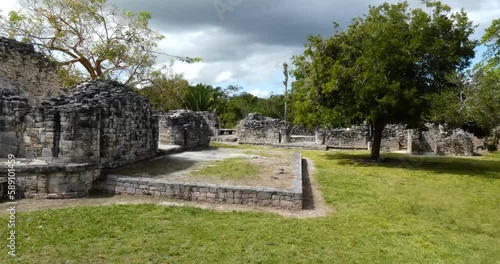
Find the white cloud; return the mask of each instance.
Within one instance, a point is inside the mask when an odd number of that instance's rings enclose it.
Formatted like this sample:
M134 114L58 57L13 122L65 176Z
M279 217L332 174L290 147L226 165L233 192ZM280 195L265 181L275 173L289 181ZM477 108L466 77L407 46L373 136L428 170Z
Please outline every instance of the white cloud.
M232 79L233 73L229 71L223 71L215 78L215 82L216 84L218 83L234 81L233 77Z
M270 92L262 90L258 88L254 89L248 92L251 94L258 97L265 98L269 97L270 93Z

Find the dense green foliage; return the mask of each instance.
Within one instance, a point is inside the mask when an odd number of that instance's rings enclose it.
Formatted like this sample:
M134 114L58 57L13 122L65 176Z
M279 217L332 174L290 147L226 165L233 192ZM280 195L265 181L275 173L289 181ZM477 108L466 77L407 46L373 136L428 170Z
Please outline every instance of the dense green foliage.
M170 110L180 109L183 108L186 102L186 98L189 92L189 82L182 76L184 74L174 73L171 66L168 71L163 73L156 73L151 80L150 85L139 90L139 94L148 98L154 110L166 112Z
M378 159L382 131L385 125L391 123L402 123L415 128L429 115L431 101L428 96L447 89L447 75L453 72L465 70L470 64L477 42L469 39L475 28L463 10L455 13L450 12L451 8L438 2L426 1L430 13L420 9L411 9L407 2L395 4L385 4L370 8L368 15L354 19L346 30L337 32L332 37L310 36L304 54L293 59L296 66L294 73L296 81L292 86L296 119L306 124L312 122L323 125L340 126L359 124L365 121L373 124L374 132L372 158Z
M436 95L433 101L433 117L435 122L443 122L453 127L460 127L475 133L477 136L485 136L495 133L494 129L500 126L500 19L493 21L492 25L486 30L486 34L483 36L482 43L488 47L488 49L484 56L483 60L472 69L464 74L458 73L449 76L449 85L450 89ZM495 146L498 142L492 142Z
M246 117L250 113L259 113L265 116L276 118L283 119L284 107L284 95L271 95L267 98L260 98L248 93L244 92L243 93L239 93L232 96L227 96L225 101L223 102L222 107L218 112L221 123L221 127L230 128L235 127L238 121Z
M500 257L500 219L498 215L500 200L500 155L469 158L449 157L425 158L391 154L392 162L381 164L363 163L358 160L368 157L368 152L328 151L305 151L303 156L312 159L315 169L314 177L318 183L327 205L332 211L323 217L300 219L284 217L268 213L244 212L221 212L188 207L150 205L120 205L70 208L59 210L45 210L27 213L18 212L16 220L17 257L11 258L5 249L0 256L0 263L288 263L496 263ZM7 210L3 210L0 222L8 223ZM7 224L1 224L0 233L7 234Z

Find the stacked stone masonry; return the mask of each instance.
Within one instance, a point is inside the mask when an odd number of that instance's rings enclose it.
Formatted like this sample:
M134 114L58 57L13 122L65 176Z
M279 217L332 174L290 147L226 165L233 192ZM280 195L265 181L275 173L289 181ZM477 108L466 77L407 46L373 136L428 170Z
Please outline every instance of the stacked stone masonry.
M13 90L16 94L23 95L30 99L31 103L35 103L46 97L57 95L61 93L60 79L54 64L50 61L42 54L36 51L32 45L23 43L10 39L5 38L0 36L0 88Z
M127 87L117 82L111 81L92 81L78 85L72 89L70 94L51 98L44 101L24 118L25 130L24 142L27 158L37 158L57 162L92 162L101 164L104 168L116 166L133 162L155 156L157 151L157 131L158 121L146 99L137 95Z
M262 206L268 206L294 210L301 210L303 206L302 171L302 159L300 153L294 153L292 164L294 179L292 189L279 189L260 187L234 186L209 184L178 182L170 182L165 180L161 180L114 175L108 175L106 181L97 183L97 190L106 191L110 193L128 195L152 196L213 203L238 204L248 204Z
M237 126L238 144L245 144L268 145L287 143L290 141L290 135L291 125L282 120L266 117L256 113L251 113L244 119L239 122Z
M427 124L425 129L419 133L412 135L412 153L428 153L430 152L439 155L449 155L453 156L462 155L469 156L480 150L484 145L484 140L478 139L472 134L459 129L450 130L442 125Z
M39 161L21 159L17 159L15 168L16 184L16 195L20 198L75 198L87 195L93 188L95 180L100 176L102 170L95 168L95 164L81 163L75 164L71 163L61 164L50 164ZM7 166L0 166L0 175L7 175L8 171ZM28 164L33 162L37 164Z
M256 144L286 147L312 148L321 149L321 147L339 149L370 149L373 132L368 125L356 126L348 128L324 129L307 129L301 126L291 127L281 120L264 117L258 114L251 114L246 118L241 120L237 127L239 144ZM403 125L395 124L388 124L383 130L381 146L381 150L390 152L397 151L403 151L416 154L431 152L437 155L471 155L484 148L484 140L476 138L475 136L460 129L450 130L438 125L427 124L423 131L408 129ZM316 143L316 147L312 147L311 143Z
M180 145L186 149L190 149L198 147L208 146L210 142L210 137L218 135L219 131L219 126L216 115L214 113L204 112L194 112L190 110L177 110L171 112L159 114L159 143L166 145Z

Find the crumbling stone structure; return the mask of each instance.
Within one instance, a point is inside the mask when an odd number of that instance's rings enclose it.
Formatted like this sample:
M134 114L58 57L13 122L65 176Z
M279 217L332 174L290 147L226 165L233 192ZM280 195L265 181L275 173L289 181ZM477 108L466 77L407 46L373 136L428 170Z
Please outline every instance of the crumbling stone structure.
M92 81L77 85L68 94L49 98L35 105L29 105L26 97L16 94L10 89L0 89L1 98L0 103L0 132L2 148L1 152L2 158L13 153L22 165L19 169L17 188L18 192L22 197L61 198L83 196L89 192L93 183L100 175L103 168L109 168L156 156L158 145L158 120L147 100L134 92L124 85L113 81ZM0 176L6 176L6 167L0 165Z
M71 90L70 94L53 97L41 102L40 106L30 106L26 97L12 95L11 91L2 89L3 95L1 99L2 111L0 115L2 142L6 147L0 155L13 154L21 158L40 159L57 162L91 162L98 163L105 167L112 167L151 157L157 154L158 121L146 99L137 95L127 87L117 82L111 81L93 81L78 85Z
M368 143L370 140L370 134L369 129L365 126L355 126L350 128L343 128L333 129L327 130L323 132L325 139L325 143L329 148L348 149L368 149Z
M0 87L4 89L9 89L15 94L22 95L29 99L31 104L39 102L44 98L61 94L60 78L56 70L55 65L40 53L35 51L33 45L22 43L11 39L5 38L0 36Z
M240 121L237 127L238 143L243 144L280 145L286 147L298 147L309 148L315 143L317 147L322 146L326 148L349 149L371 149L372 133L370 127L366 125L332 129L308 129L301 126L291 126L280 120L262 116L258 114L250 114L247 118ZM414 154L425 153L433 153L437 155L460 155L469 156L484 148L484 140L478 139L471 134L459 129L455 130L448 130L441 126L428 124L426 129L422 131L408 129L402 124L390 124L385 127L382 135L381 150L390 152L403 151Z
M10 154L16 157L16 191L21 197L62 198L83 196L89 192L102 169L121 165L152 157L157 155L158 141L158 121L147 100L120 83L111 81L91 81L76 86L66 94L60 88L60 81L54 65L40 53L36 52L31 45L0 37L0 182L7 178L8 166L5 158Z
M210 137L218 135L219 127L216 115L214 113L204 112L196 112L189 110L176 110L171 112L159 114L159 143L167 145L180 145L185 149L189 149L208 146L210 142Z
M478 139L472 134L459 129L451 130L446 129L446 127L442 125L427 124L425 130L424 130L412 135L412 141L411 145L412 153L420 154L421 153L433 153L437 155L453 155L451 156L463 155L468 156L473 155L475 149L478 149L482 142L482 140Z
M290 140L290 135L291 125L282 120L265 117L257 113L251 113L244 119L239 122L237 126L238 143L242 144L246 144L267 145L288 143Z

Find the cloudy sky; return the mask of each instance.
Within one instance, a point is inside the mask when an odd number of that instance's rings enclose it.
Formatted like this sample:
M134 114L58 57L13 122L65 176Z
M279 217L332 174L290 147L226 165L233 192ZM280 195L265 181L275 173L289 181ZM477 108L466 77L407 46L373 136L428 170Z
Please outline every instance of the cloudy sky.
M167 37L159 45L159 51L171 54L194 57L202 57L204 62L195 64L175 63L174 70L183 73L192 84L201 82L212 85L225 87L230 84L240 85L247 91L258 96L283 93L283 81L282 65L285 61L290 64L291 56L301 53L308 35L315 34L330 36L333 32L332 22L338 22L342 27L346 27L352 18L366 14L370 5L377 5L385 1L379 0L251 0L108 0L120 7L133 11L152 11L151 27ZM464 8L472 20L480 26L476 29L475 38L480 38L493 19L500 18L500 0L441 0L456 10ZM1 8L4 12L15 8L16 0L2 0ZM159 57L159 63L168 63L169 57ZM415 8L420 5L418 0L410 0ZM398 0L387 0L386 2L394 3Z

